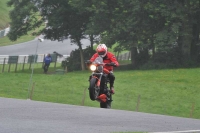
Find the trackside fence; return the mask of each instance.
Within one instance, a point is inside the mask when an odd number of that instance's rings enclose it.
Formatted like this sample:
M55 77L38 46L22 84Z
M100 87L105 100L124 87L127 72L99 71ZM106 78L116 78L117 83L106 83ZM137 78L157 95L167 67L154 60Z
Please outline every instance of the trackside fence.
M124 53L117 56L117 58L119 61L122 60L130 60L131 58L131 52L126 52L128 53Z
M10 72L12 71L17 72L19 70L31 69L32 65L34 64L41 65L41 68L43 65L45 56L47 55L45 54L38 54L36 55L22 55L14 56L4 55L0 55L0 72ZM56 68L56 64L59 63L61 63L64 59L68 57L68 55L63 55L62 57L58 56L55 54L51 54L52 59L52 63L50 64L53 64L54 68Z

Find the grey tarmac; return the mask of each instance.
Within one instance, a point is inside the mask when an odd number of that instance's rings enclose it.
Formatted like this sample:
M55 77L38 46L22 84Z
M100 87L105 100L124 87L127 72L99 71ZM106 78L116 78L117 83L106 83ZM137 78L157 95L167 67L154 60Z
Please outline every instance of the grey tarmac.
M40 36L31 41L26 42L13 45L5 46L1 46L0 49L0 55L8 55L12 56L23 55L28 55L43 54L52 53L55 51L63 55L70 55L71 51L79 48L78 47L76 44L72 44L69 39L66 39L62 41L53 41L45 39L44 40L43 42L39 42L38 38L42 38L42 36ZM81 41L83 49L90 45L90 41L87 39L82 39Z
M196 119L176 117L144 113L139 112L109 109L81 106L53 103L36 101L7 98L0 98L0 133L105 133L134 132L138 131L145 132L167 132L171 131L184 132L191 130L196 132L200 131L200 120Z

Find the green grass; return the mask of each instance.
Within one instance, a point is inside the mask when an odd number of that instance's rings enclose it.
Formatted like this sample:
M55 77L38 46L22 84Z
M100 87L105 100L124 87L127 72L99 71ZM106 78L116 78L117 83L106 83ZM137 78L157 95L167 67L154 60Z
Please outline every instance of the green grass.
M7 2L10 0L0 0L0 30L2 30L8 27L9 26L9 22L11 21L9 17L9 11L13 10L12 9L12 7L8 7L7 4ZM0 38L0 46L4 46L16 44L25 42L33 40L36 36L32 35L33 32L36 32L44 27L44 25L42 26L41 27L31 31L29 31L27 35L22 36L15 41L10 41L8 37L7 36L5 37Z
M8 37L7 36L0 38L0 46L4 46L16 44L25 42L33 40L36 36L31 34L37 32L43 28L44 28L44 24L39 28L34 29L36 30L29 31L27 35L24 35L19 38L15 41L10 41Z
M7 0L0 0L0 17L1 15L0 20L0 30L8 27L9 22L10 20L9 16L9 12L12 8L7 6L7 4L5 4L9 1Z
M200 75L200 69L171 69L167 70L151 70L141 71L137 70L133 71L115 71L116 80L115 85L116 94L112 96L113 98L112 109L135 111L158 114L183 117L190 117L200 119L200 87L199 83ZM27 70L23 72L19 71L16 73L0 73L0 85L1 83L0 96L3 97L7 97L24 99L28 99L28 92L32 92L31 91L33 87L32 99L39 101L55 102L60 103L76 105L82 105L86 106L99 107L99 103L95 101L90 101L88 93L88 76L92 73L89 71L81 71L69 72L64 75L52 74L55 70L51 67L48 75L42 73L41 65L35 68L32 81L33 84L30 84L31 70ZM85 100L84 97L84 91L85 93Z
M12 45L25 42L33 40L35 37L36 36L33 36L29 34L30 35L25 35L21 37L15 41L10 41L8 37L6 36L2 38L0 38L0 46L3 46Z

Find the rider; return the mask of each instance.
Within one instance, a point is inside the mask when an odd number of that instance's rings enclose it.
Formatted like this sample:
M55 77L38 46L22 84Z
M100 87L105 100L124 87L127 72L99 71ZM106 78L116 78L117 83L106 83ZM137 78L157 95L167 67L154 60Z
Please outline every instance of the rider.
M105 68L109 70L111 72L108 75L108 77L110 81L110 89L112 94L114 94L114 83L115 77L113 73L113 66L115 67L119 66L119 64L114 54L110 52L109 53L105 44L99 44L96 49L96 53L91 57L90 61L93 62L97 57L101 56L103 58L103 62L106 63Z

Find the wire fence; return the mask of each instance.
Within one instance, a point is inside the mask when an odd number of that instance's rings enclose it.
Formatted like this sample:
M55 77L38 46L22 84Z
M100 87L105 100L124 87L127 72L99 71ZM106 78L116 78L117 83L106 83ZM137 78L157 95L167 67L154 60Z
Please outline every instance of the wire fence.
M36 63L38 64L36 65L41 64L42 64L41 67L43 66L45 56L47 55L45 54L40 54L36 55L26 55L12 56L4 55L0 55L0 71L3 72L8 72L22 70L22 71L26 69L31 69L32 65ZM58 56L55 54L51 54L52 58L52 62L54 62L54 68L56 68L56 63L62 63L62 61L64 61L69 55Z
M0 55L0 72L7 72L14 71L16 72L18 70L31 69L31 65L34 63L38 63L43 64L44 59L46 55L47 54L39 54L35 55L22 55L14 56L4 55ZM67 56L68 57L70 56L68 55L57 56L57 54L51 54L53 61L51 62L58 63L62 63L62 61L66 60ZM128 52L126 53L121 54L116 58L120 61L121 60L130 60L130 52ZM55 65L54 65L55 67L57 66Z
M128 52L121 54L117 56L117 59L120 60L130 60L131 58L131 52Z

